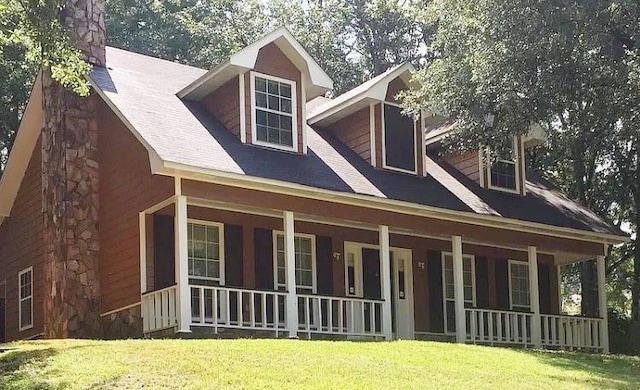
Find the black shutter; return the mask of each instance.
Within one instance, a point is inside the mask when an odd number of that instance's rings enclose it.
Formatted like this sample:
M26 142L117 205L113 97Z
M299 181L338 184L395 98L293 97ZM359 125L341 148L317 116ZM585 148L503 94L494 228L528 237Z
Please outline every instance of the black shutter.
M538 264L539 289L540 309L541 313L551 313L551 296L550 269L549 265L545 264Z
M273 261L273 252L272 231L269 229L255 228L254 239L256 287L260 289L268 289L272 290L274 288Z
M499 309L504 309L509 310L510 308L509 275L508 270L508 260L504 259L496 259L495 264L496 286L497 303Z
M427 268L429 287L429 305L428 309L430 314L430 331L433 332L444 333L444 322L442 272L442 261L441 252L431 250L427 252Z
M224 229L224 242L225 264L225 285L235 287L243 287L243 227L238 225L225 224Z
M488 265L488 261L486 257L479 257L481 256L475 258L476 286L476 303L478 308L489 308L489 300Z
M332 295L333 293L333 254L332 237L316 236L316 263L317 285L317 294Z
M174 216L158 215L153 215L153 227L154 235L153 239L154 247L154 289L161 289L169 286L175 284L175 264L174 260L175 256L174 223Z

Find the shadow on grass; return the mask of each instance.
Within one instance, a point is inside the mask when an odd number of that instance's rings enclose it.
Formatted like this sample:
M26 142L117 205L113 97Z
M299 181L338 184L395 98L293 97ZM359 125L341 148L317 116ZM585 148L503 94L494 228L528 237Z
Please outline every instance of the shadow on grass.
M58 386L54 386L47 382L35 372L35 368L40 368L46 365L46 360L50 357L56 354L56 350L52 348L24 351L19 350L7 352L0 354L0 389L13 390L44 390L65 388L64 383Z
M568 371L585 372L591 373L593 377L582 380L570 375L558 377L554 377L554 379L574 383L583 381L585 385L589 385L592 387L614 389L621 389L640 388L640 359L635 357L564 352L538 351L525 353L533 354L541 363Z

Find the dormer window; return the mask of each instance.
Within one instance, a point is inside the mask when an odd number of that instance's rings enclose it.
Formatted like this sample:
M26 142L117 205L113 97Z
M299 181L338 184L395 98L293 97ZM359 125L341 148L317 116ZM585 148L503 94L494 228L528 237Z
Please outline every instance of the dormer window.
M504 151L502 155L488 166L487 173L489 188L503 191L519 193L520 191L520 174L519 163L515 147L516 143L515 138L514 141L509 149Z
M401 106L393 103L386 102L382 104L383 110L383 144L384 148L383 153L383 166L386 168L415 174L417 165L416 151L415 124L412 118L402 114L402 110Z
M291 151L297 151L296 94L296 82L255 72L251 72L251 108L253 112L252 119L252 140L253 144Z

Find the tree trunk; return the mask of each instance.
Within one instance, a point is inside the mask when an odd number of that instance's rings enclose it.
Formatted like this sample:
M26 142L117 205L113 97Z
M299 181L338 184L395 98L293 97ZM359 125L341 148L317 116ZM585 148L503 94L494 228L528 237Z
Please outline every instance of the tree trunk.
M631 343L634 351L640 354L640 247L638 234L640 227L640 173L636 172L635 182L635 186L632 186L634 204L633 209L635 212L635 220L634 222L636 235L633 244L634 248L633 252L634 260L634 270L632 284L632 298L631 333Z

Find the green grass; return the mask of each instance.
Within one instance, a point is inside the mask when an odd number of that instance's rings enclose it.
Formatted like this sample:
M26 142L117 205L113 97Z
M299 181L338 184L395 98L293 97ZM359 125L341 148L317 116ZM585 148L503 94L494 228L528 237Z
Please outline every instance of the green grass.
M527 389L640 388L640 358L522 350L414 341L380 342L344 342L287 340L151 340L91 341L59 340L15 343L7 345L14 350L0 354L0 389L99 389L126 388L227 389L257 388L296 389L305 388L328 389L417 389L490 388Z

